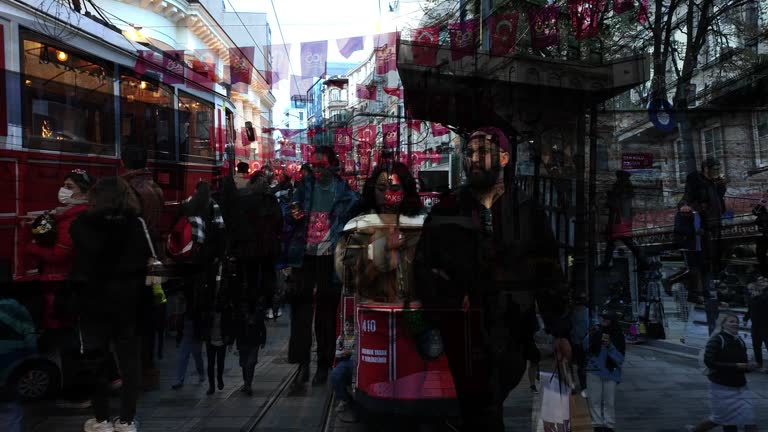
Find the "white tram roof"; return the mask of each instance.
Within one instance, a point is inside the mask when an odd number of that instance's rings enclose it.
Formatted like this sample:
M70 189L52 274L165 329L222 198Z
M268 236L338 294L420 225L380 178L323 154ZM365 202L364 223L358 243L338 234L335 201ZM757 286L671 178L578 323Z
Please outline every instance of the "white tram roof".
M345 232L369 228L384 228L392 225L382 221L378 214L373 213L371 214L366 214L355 217L346 224L343 230ZM401 215L400 218L400 228L409 229L420 229L423 225L426 215L409 216Z

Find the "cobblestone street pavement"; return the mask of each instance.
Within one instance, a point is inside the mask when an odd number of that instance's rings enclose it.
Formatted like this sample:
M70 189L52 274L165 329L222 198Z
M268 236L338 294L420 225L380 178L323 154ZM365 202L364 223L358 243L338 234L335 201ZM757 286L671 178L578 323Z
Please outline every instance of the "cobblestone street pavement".
M238 432L249 428L269 398L297 366L286 363L289 332L289 316L286 314L277 321L268 323L268 340L266 348L261 350L253 384L254 395L250 398L239 392L242 382L241 370L238 365L238 357L228 351L224 376L225 389L210 396L206 395L207 381L200 384L191 358L185 385L181 390L172 390L170 385L174 384L177 358L174 337L167 337L163 360L157 362L161 372L161 383L159 389L142 394L139 401L137 419L141 432L169 431L178 432ZM76 410L59 408L52 401L25 405L25 432L82 432L84 421L92 416L91 409ZM302 413L311 416L322 409L311 406L307 401L317 399L305 394L286 403L277 404L263 420L256 431L268 426L270 430L301 430ZM112 412L117 413L119 400L112 397L111 404ZM325 393L325 389L310 389L318 393Z

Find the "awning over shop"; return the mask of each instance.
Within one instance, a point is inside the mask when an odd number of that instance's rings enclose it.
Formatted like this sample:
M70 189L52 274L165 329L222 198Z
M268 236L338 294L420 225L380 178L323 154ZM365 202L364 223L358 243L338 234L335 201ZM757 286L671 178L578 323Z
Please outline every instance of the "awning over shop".
M493 57L483 52L477 52L474 58L466 58L460 61L450 61L450 47L440 47L437 56L437 66L423 66L414 63L414 49L420 49L410 41L402 40L399 45L398 69L405 91L406 108L412 117L464 128L471 128L491 124L507 124L519 130L526 130L526 124L536 123L545 113L548 118L562 114L573 116L581 109L595 103L599 103L624 92L650 79L650 58L646 55L639 55L600 65L591 65L579 62L523 56L505 57Z

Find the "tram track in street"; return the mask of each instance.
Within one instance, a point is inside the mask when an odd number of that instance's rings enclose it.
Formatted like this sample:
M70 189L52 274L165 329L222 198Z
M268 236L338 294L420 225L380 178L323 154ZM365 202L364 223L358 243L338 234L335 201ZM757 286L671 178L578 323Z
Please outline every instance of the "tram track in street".
M294 387L296 381L299 377L299 368L297 367L281 381L279 385L270 395L262 406L259 411L241 430L243 432L256 432L263 428L272 430L276 429L274 425L268 425L266 420L272 415L278 415L279 408L283 403L290 406L290 398L297 398L306 397L308 383L301 387ZM321 412L315 428L307 424L302 425L303 430L315 430L319 432L330 432L334 430L332 422L331 409L333 397L333 393L328 386L322 396ZM314 418L306 417L307 422L314 420ZM307 397L320 397L311 394ZM314 387L313 390L318 389L318 387Z

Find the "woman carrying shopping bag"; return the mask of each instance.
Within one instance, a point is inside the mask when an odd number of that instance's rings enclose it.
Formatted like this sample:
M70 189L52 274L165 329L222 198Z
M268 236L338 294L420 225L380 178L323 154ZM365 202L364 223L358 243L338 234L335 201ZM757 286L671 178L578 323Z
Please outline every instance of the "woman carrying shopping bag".
M618 315L611 311L602 311L601 316L601 324L592 329L585 339L584 344L587 350L587 393L594 432L613 432L615 425L615 395L616 385L621 381L621 367L624 361L625 349L625 341L623 333L618 324Z
M708 369L711 416L697 426L687 425L686 430L690 432L705 432L722 425L723 432L737 432L739 425L743 425L745 431L752 432L759 431L756 423L754 405L754 397L748 388L745 374L754 371L758 366L754 363L749 362L745 342L738 336L739 320L735 314L727 313L720 320L720 330L710 338L705 348L704 363Z

